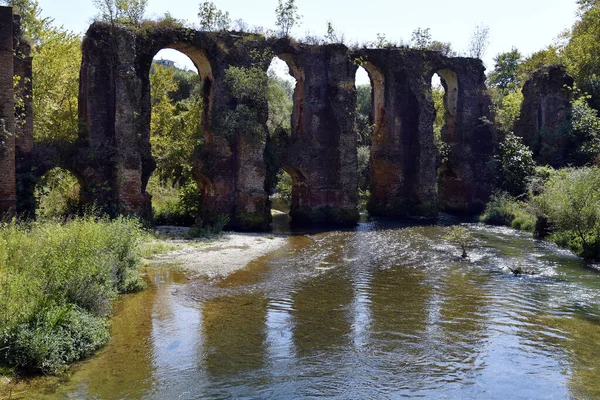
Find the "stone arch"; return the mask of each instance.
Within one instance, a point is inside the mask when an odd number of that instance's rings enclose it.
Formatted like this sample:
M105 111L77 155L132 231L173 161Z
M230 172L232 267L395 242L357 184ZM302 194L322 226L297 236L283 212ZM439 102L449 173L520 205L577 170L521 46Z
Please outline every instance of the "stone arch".
M305 172L298 168L287 165L285 165L280 167L292 177L292 198L290 208L290 217L302 220L304 215L311 209L311 193L309 181L309 177Z
M82 175L81 175L71 167L66 167L62 165L57 165L53 166L47 165L39 169L35 170L35 181L32 182L30 195L33 201L34 208L32 210L32 214L39 216L38 212L41 205L39 204L35 194L41 181L47 176L53 172L60 172L59 170L67 172L68 176L64 176L63 179L75 178L78 187L77 200L77 204L72 206L79 208L81 205L87 203L84 195L85 191L85 181ZM55 187L50 190L57 190ZM72 211L77 213L77 209Z
M371 103L371 115L372 123L374 127L372 132L373 138L382 138L385 127L385 77L382 71L371 62L364 62L360 65L366 70L371 82L372 91L371 96L372 96Z
M147 192L147 186L150 178L156 167L156 163L152 153L150 141L150 127L152 111L152 103L150 85L150 74L153 61L158 52L164 49L173 49L187 56L192 62L196 68L201 81L203 106L201 120L202 133L206 144L213 142L214 136L211 127L211 118L215 95L214 90L214 80L213 67L205 50L189 42L181 42L168 36L162 40L157 40L156 45L146 52L138 56L138 76L141 83L140 116L141 144L141 158L142 166L141 189L145 204L144 215L148 217L152 214L151 197ZM208 204L202 204L201 209L214 210L214 186L209 178L197 171L193 171L193 175L204 195L204 188L208 188L206 196L202 196L202 201L206 200ZM194 161L190 159L190 164Z
M293 97L292 99L293 103L291 127L291 137L294 138L299 136L305 131L303 125L304 101L304 87L305 79L304 72L298 65L293 54L286 52L275 53L275 56L284 61L288 66L290 75L296 80Z

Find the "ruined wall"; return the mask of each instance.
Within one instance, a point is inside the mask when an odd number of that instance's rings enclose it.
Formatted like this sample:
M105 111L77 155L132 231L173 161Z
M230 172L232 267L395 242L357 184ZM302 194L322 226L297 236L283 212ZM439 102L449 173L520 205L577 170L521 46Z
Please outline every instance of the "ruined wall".
M229 216L231 228L254 230L267 229L271 220L266 160L268 106L265 100L237 96L227 82L227 70L233 67L260 68L265 76L272 57L276 55L286 61L296 81L291 135L269 139L276 154L271 168L283 168L293 177L291 216L297 221L354 224L358 219L357 135L355 129L356 92L355 77L358 63L364 65L373 81L373 121L375 125L371 158L372 190L371 214L385 216L436 215L439 209L472 212L480 210L488 199L491 189L486 167L496 147L495 131L484 120L490 119L490 102L485 90L483 68L480 60L445 57L438 53L401 49L365 49L352 53L343 45L307 45L284 39L271 39L249 34L199 32L195 30L154 25L135 30L94 22L84 38L79 97L80 139L77 143L42 147L31 144L30 129L23 125L26 132L19 143L21 174L39 176L55 166L70 169L80 180L84 202L94 202L111 214L130 214L151 218L151 197L145 188L156 166L150 148L150 127L151 107L149 75L153 57L163 48L173 48L189 56L198 68L203 88L204 106L202 119L204 138L191 159L192 173L203 193L202 201L205 223L222 213ZM449 157L438 173L440 158L433 131L435 112L431 95L431 77L438 71L445 89L446 123L441 137L449 147ZM10 65L25 77L30 72L31 59L24 57ZM231 117L241 105L253 111L249 120L231 123ZM21 184L30 198L34 184Z
M0 173L0 215L16 213L16 185L15 140L16 132L15 113L14 90L13 86L15 58L14 54L15 48L15 43L12 8L8 7L0 7Z
M525 83L522 91L523 95L523 101L519 118L515 124L515 134L523 138L523 142L532 150L535 161L555 167L565 166L567 154L572 151L571 141L566 133L570 130L570 118L572 93L570 89L574 83L573 78L568 75L564 66L557 65L544 68L536 72Z
M354 126L354 111L356 107L356 90L354 85L356 68L345 47L340 45L318 46L295 45L288 46L281 42L274 45L275 49L290 66L291 71L297 81L291 136L280 149L280 167L289 172L294 182L290 214L296 221L319 222L328 222L344 224L355 224L359 217L357 206L358 198L357 191L358 183L357 160L357 137Z
M437 52L418 51L405 49L360 50L356 55L370 74L373 85L373 120L375 124L371 154L372 197L369 207L370 214L386 216L393 215L401 216L412 215L435 216L440 208L450 211L467 212L479 212L487 201L492 190L487 165L493 156L497 142L494 129L484 121L491 119L490 108L491 103L485 88L484 68L480 60L463 58L448 58ZM434 73L439 73L446 91L444 100L446 112L445 118L446 124L442 130L442 141L449 147L448 160L440 166L439 151L434 141L433 124L435 112L431 96L431 79ZM441 166L439 178L437 170Z

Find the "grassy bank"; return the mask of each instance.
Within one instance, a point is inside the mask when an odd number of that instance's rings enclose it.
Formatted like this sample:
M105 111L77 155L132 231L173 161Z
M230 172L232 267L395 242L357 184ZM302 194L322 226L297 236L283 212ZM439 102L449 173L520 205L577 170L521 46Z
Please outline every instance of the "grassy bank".
M481 218L485 223L506 225L533 232L540 238L544 238L570 249L587 260L600 260L600 169L596 167L587 167L583 168L567 168L553 171L546 167L531 179L528 194L517 199L505 193L495 193Z
M145 286L138 273L139 261L139 246L146 234L139 223L133 219L120 218L113 220L91 217L83 217L66 222L50 221L27 223L10 222L0 226L0 367L7 373L14 369L34 373L56 373L64 369L68 364L87 356L105 344L109 337L107 318L110 313L112 302L118 294L140 290Z

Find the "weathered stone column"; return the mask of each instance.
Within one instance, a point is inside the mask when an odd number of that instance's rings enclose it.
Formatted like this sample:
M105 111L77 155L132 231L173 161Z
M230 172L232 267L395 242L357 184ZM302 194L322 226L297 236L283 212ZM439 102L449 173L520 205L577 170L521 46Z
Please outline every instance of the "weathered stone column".
M13 81L14 77L13 19L12 7L0 7L0 215L12 214L16 212L16 186L15 163L15 110Z
M368 207L370 214L380 216L437 216L436 173L436 151L431 123L435 114L427 95L430 84L427 79L423 61L423 52L409 51L402 49L363 50L358 55L365 61L373 83L374 97L373 107L375 127L372 140L371 157L371 200Z
M359 217L357 206L358 201L357 138L354 126L354 114L356 106L355 72L356 68L344 45L329 45L327 46L302 46L296 49L293 55L295 73L298 77L295 98L294 118L291 138L282 158L282 167L291 174L294 181L294 190L290 214L296 222L321 222L345 224L355 224Z
M515 124L515 134L523 138L523 142L532 150L534 160L542 164L548 164L556 168L575 162L568 156L574 149L575 145L571 137L563 133L571 130L571 112L572 88L575 80L567 73L565 66L557 65L538 70L525 83L523 89L523 99L519 117Z
M480 60L465 58L451 58L441 61L443 67L437 71L441 78L446 91L444 99L446 112L446 124L442 130L442 140L449 148L448 161L441 166L439 177L439 195L442 206L446 211L465 213L477 213L483 210L491 194L493 182L491 162L497 147L496 129L492 126L491 102L485 84L484 66Z
M20 16L14 16L14 36L17 41L17 46L15 50L14 65L14 74L18 79L17 94L20 99L20 105L16 111L18 116L16 127L16 147L23 152L30 152L33 148L33 119L32 74L32 57L30 57L30 45L23 40L21 32L21 20Z

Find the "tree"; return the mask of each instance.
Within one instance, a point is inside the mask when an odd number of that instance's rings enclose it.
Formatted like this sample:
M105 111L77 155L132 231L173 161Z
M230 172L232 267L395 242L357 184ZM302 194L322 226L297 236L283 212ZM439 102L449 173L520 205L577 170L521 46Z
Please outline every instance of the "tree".
M190 159L191 155L202 142L202 131L201 124L202 108L201 91L198 84L191 91L190 97L177 102L172 99L178 92L178 82L175 78L177 71L172 67L166 67L154 64L150 75L152 111L151 118L151 135L150 140L153 154L157 163L157 174L162 182L178 183L183 185L191 178Z
M147 0L93 0L94 4L100 13L99 17L102 20L113 24L118 23L130 25L136 25L140 24L143 18L147 4Z
M489 74L489 79L491 86L498 88L504 91L512 87L516 87L520 82L517 72L522 59L522 55L514 46L510 52L502 53L498 55L494 58L495 64L494 70Z
M544 67L559 64L563 64L566 60L559 47L555 45L551 45L546 48L539 51L535 52L521 62L519 64L517 76L519 82L524 82L536 71Z
M47 17L43 18L41 16L41 11L37 0L2 0L0 4L4 4L13 7L13 11L21 16L21 24L24 36L33 47L40 44L42 33L51 28L53 20Z
M508 133L505 138L500 144L499 149L499 153L495 158L497 169L496 173L500 178L500 187L507 192L514 196L519 196L526 192L526 185L528 178L534 175L536 165L531 151L527 146L522 143L522 138L518 137L511 133Z
M478 25L473 32L469 41L468 54L470 57L479 58L479 59L483 58L489 44L489 27L486 25Z
M278 0L278 6L276 10L276 24L280 29L280 33L281 37L289 37L290 33L294 26L299 25L302 17L298 12L298 8L295 3L295 0L288 0L284 2L284 0Z
M74 33L55 28L45 30L40 33L40 45L33 48L33 61L32 70L34 78L32 85L33 89L34 123L34 140L43 142L59 140L74 141L78 136L78 84L81 61L81 38Z
M327 32L325 37L329 43L336 43L340 42L340 41L336 33L332 23L329 20L327 23Z
M229 12L224 12L218 9L213 2L205 2L200 5L200 10L198 14L200 21L200 25L202 30L209 31L224 31L229 30L231 23Z
M600 36L600 2L597 0L578 0L579 8L579 19L574 25L571 31L569 43L565 47L564 52L567 59L567 64L568 70L574 77L579 88L592 95L590 103L595 109L600 110L600 42L598 39Z
M441 53L446 56L454 56L455 54L452 48L450 43L436 41L432 40L432 36L429 28L423 29L419 27L412 34L411 42L411 46L416 49L420 50L437 51Z
M432 39L430 31L430 28L422 29L420 27L413 31L411 39L411 46L417 49L421 50L425 50L431 43Z

